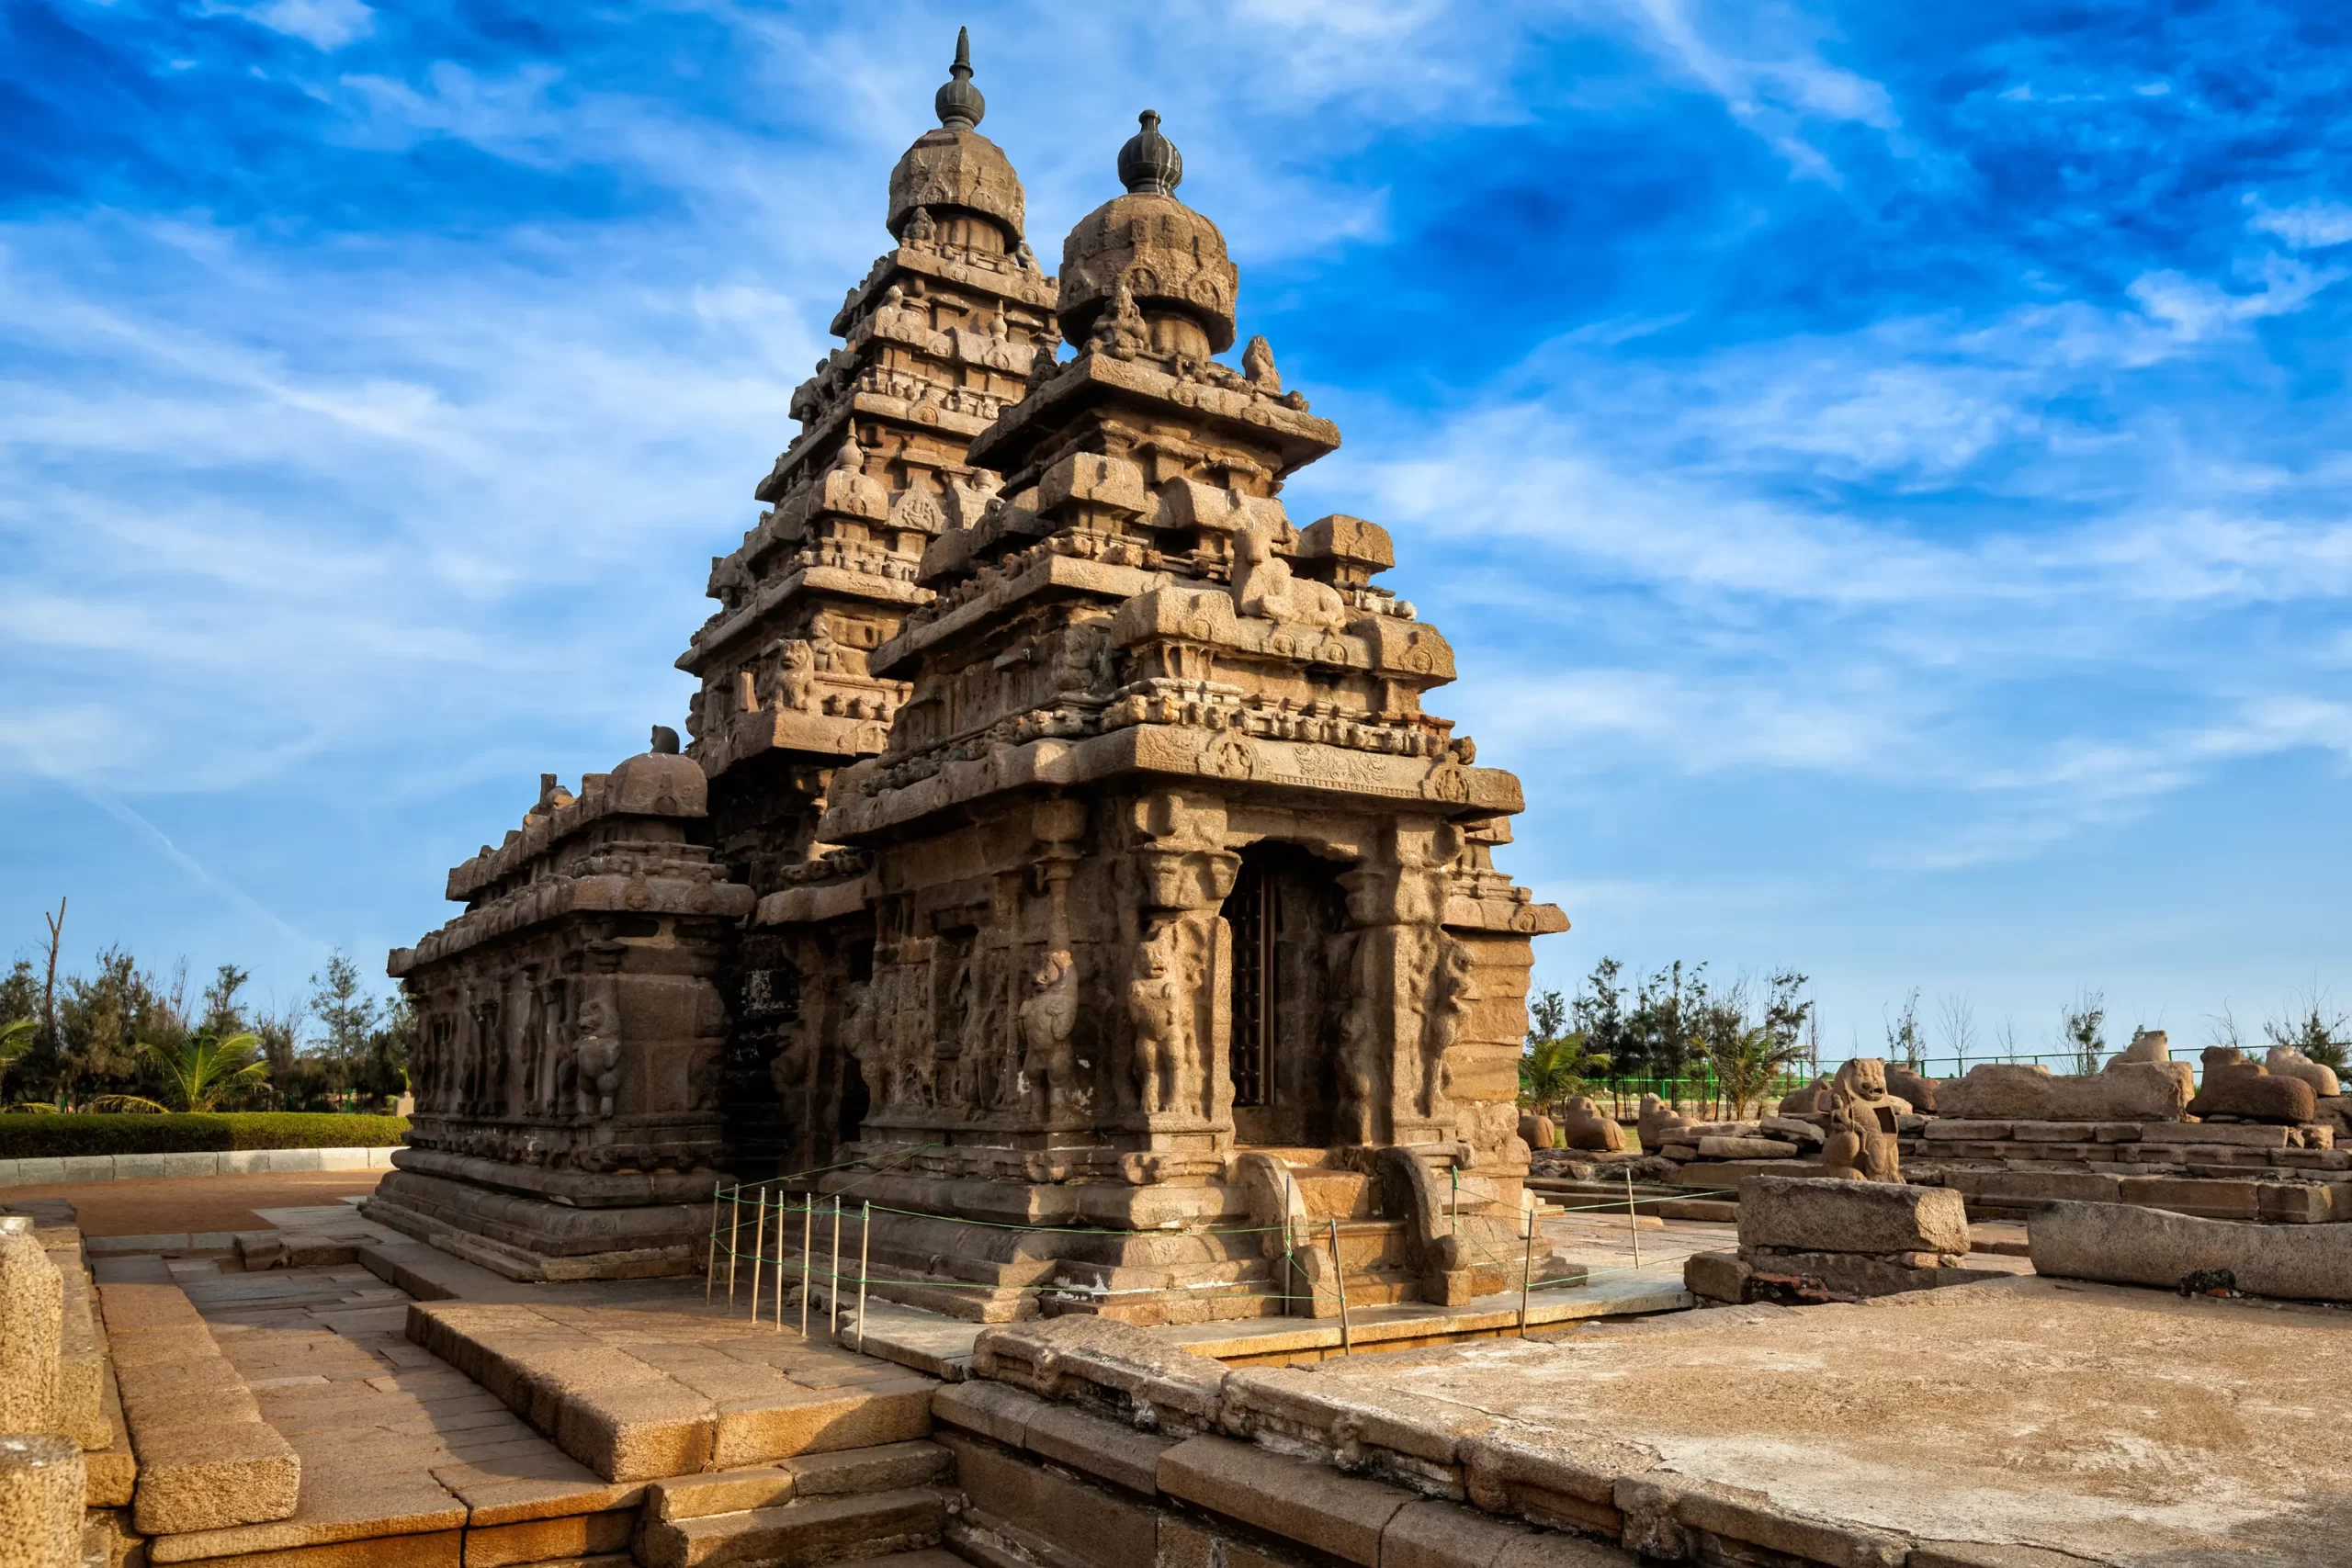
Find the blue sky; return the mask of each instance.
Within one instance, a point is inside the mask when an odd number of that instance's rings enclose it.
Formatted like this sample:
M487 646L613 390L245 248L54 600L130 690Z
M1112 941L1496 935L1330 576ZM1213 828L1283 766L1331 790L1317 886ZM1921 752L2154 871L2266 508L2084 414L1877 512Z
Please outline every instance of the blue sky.
M1540 949L1539 980L1567 986L1601 953L1812 973L1830 1048L1875 1041L1905 992L1970 998L1979 1040L2041 1049L2078 988L2191 1044L2225 1005L2246 1025L2314 985L2344 994L2352 565L2344 345L2352 305L2351 22L2323 3L1820 5L1588 0L1522 6L1267 0L1157 6L366 6L358 0L13 1L0 16L0 950L34 946L42 906L70 894L69 960L118 940L155 959L246 963L283 999L339 944L365 964L444 919L443 870L516 819L542 772L606 768L684 706L673 659L704 615L703 562L738 539L841 292L881 248L886 172L922 128L958 23L970 24L988 123L1025 178L1037 251L1111 194L1115 148L1150 106L1187 156L1186 198L1222 224L1243 271L1242 317L1349 444L1289 487L1291 513L1370 515L1397 536L1396 585L1456 642L1464 679L1430 698L1528 784L1510 865L1577 922Z

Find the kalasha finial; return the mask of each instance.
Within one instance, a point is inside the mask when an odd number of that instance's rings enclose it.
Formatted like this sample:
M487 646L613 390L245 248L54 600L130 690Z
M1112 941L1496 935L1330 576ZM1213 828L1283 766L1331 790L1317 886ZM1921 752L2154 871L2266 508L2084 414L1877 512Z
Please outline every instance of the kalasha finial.
M1118 154L1116 173L1128 193L1172 195L1182 177L1182 158L1177 147L1159 130L1160 117L1156 110L1147 109L1139 115L1140 130L1125 143Z
M971 84L972 69L969 57L968 28L959 28L956 54L950 72L952 80L939 88L935 96L935 108L942 126L951 130L972 130L985 115L985 97Z

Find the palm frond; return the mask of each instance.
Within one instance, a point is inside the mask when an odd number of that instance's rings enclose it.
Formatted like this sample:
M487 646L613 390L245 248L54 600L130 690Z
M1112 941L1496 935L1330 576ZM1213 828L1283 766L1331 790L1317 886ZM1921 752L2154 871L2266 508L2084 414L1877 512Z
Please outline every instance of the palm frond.
M201 1031L192 1033L175 1049L143 1042L138 1049L160 1068L166 1080L166 1094L187 1111L211 1111L229 1092L267 1080L268 1071L258 1035L248 1032L220 1038Z

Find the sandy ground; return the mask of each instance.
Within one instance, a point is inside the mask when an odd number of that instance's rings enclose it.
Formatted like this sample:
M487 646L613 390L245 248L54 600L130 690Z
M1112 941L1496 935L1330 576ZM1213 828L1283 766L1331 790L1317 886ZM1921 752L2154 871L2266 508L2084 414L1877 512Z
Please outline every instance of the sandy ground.
M266 1229L270 1224L254 1212L259 1209L335 1203L345 1196L372 1193L384 1170L178 1178L0 1188L0 1205L32 1200L66 1200L74 1205L78 1224L85 1237Z
M2032 1279L1904 1295L1856 1306L1716 1309L1603 1327L1549 1343L1507 1340L1321 1364L1374 1403L1384 1389L1433 1397L1564 1433L1638 1444L1683 1474L1764 1491L1792 1511L1896 1529L1927 1538L2031 1544L2149 1568L2226 1560L2242 1565L2352 1562L2352 1461L2343 1441L2342 1349L2352 1341L2352 1313L2178 1298L2163 1292Z

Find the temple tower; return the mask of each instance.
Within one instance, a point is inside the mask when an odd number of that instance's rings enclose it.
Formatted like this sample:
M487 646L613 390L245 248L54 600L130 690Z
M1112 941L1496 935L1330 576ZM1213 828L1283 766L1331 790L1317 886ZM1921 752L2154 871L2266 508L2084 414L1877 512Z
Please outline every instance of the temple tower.
M708 774L715 849L736 875L763 893L790 884L828 861L814 833L835 768L882 750L907 686L873 667L870 658L933 593L917 581L923 552L941 534L978 523L999 477L967 462L967 443L1023 393L1032 361L1056 345L1055 289L1023 239L1024 192L1005 153L977 130L986 105L972 81L967 36L959 32L955 62L934 101L940 123L910 146L890 175L887 223L895 243L848 294L831 328L843 342L794 393L790 410L803 428L754 492L768 506L734 552L713 558L708 591L719 605L676 663L703 682L689 706L690 754ZM726 1075L729 1137L742 1175L774 1174L786 1157L823 1164L838 1134L840 1083L802 1045L795 962L775 938L754 937L738 950L725 977L732 1020Z
M1235 343L1238 276L1216 226L1175 197L1182 160L1148 111L1117 159L1124 193L1081 220L1066 240L1057 307L1074 360L1036 359L1026 395L974 438L968 460L1003 478L978 517L930 541L915 581L933 595L866 659L875 677L909 682L885 750L836 773L818 837L844 850L761 901L752 925L797 953L808 1048L856 1059L863 1169L829 1179L899 1209L940 1214L876 1225L876 1274L899 1274L905 1298L985 1316L1087 1309L1148 1320L1284 1311L1286 1259L1242 1222L1287 1219L1310 1182L1377 1184L1363 1211L1409 1233L1399 1265L1417 1293L1456 1299L1497 1282L1471 1251L1514 1231L1527 1151L1515 1136L1515 1075L1532 935L1566 925L1490 865L1521 793L1419 701L1454 672L1445 639L1373 579L1395 558L1385 530L1345 515L1294 525L1279 496L1285 477L1339 446L1339 431L1283 387L1266 341L1251 339L1236 371L1212 357ZM1080 1228L977 1240L948 1215Z

